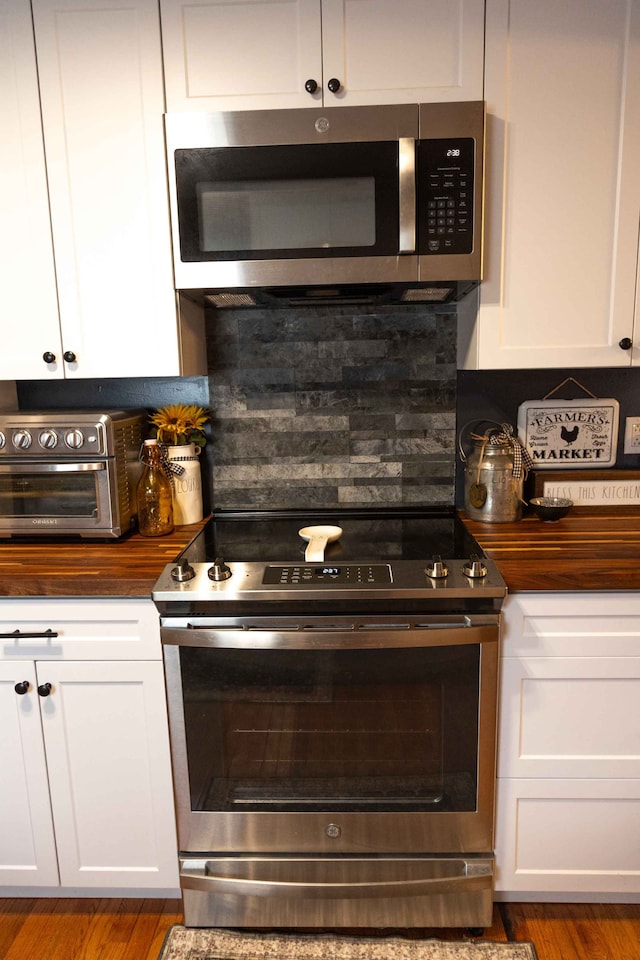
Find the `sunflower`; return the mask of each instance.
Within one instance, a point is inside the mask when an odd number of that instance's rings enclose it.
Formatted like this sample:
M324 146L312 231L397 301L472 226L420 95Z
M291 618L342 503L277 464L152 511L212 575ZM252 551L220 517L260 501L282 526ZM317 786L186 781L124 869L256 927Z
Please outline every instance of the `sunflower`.
M159 408L150 418L150 422L155 428L155 436L162 442L169 445L182 445L194 443L201 447L207 442L202 428L209 418L209 413L205 408L195 405L173 404Z

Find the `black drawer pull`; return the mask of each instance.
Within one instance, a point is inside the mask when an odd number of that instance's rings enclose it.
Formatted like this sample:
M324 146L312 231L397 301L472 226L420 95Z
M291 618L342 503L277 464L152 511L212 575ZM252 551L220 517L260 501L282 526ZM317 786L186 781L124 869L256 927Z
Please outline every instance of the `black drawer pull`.
M47 630L40 632L23 632L18 628L12 632L0 633L0 639L23 639L27 638L31 639L40 638L56 638L59 634L49 628Z

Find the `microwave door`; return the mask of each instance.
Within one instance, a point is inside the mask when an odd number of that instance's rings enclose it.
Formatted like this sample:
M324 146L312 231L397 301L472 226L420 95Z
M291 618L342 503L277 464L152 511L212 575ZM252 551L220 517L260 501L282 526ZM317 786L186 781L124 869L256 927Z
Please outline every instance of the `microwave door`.
M303 144L250 147L222 147L174 150L177 241L174 237L176 286L180 289L258 287L264 286L411 282L417 280L416 227L415 138L404 138L379 142Z

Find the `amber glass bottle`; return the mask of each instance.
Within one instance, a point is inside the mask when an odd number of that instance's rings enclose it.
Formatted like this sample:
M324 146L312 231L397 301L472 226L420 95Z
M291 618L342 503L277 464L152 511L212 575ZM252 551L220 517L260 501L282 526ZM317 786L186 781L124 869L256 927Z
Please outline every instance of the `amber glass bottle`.
M171 533L174 527L172 500L172 487L161 461L161 449L157 440L144 440L141 456L144 467L136 491L139 534L148 537L157 537Z

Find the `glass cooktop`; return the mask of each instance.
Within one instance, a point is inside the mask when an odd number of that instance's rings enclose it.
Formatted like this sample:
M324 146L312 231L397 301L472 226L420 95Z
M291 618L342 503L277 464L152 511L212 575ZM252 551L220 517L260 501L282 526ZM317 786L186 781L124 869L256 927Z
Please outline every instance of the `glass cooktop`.
M183 555L191 562L210 562L219 557L235 562L296 563L304 559L307 542L297 533L301 528L317 525L333 525L342 528L341 537L325 547L324 559L326 563L366 562L404 560L428 560L435 556L467 559L473 554L484 555L480 547L450 508L421 509L399 508L378 510L291 511L263 512L217 512Z

